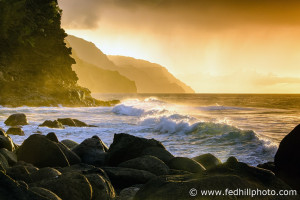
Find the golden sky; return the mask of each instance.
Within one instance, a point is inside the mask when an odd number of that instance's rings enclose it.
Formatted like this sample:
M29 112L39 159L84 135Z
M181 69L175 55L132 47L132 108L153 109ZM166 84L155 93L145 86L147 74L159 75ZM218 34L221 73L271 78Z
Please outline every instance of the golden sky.
M106 54L117 55L123 55L143 59L163 65L178 78L189 85L198 92L235 93L300 93L300 0L176 0L60 0L59 4L63 10L63 20L62 24L68 33L93 42Z

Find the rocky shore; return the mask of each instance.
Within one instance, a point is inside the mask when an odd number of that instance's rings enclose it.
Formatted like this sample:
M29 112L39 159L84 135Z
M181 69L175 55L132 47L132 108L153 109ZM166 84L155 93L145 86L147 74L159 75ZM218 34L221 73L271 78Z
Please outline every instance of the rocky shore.
M252 199L250 195L201 195L200 191L208 190L233 191L237 189L244 190L273 190L277 192L284 190L288 191L297 190L299 194L300 186L300 124L282 140L273 162L265 163L256 167L240 162L234 157L230 157L223 163L212 154L203 154L194 158L176 157L166 150L162 143L154 139L147 139L134 136L125 133L115 134L112 144L108 147L101 141L101 135L96 135L83 141L79 144L71 140L59 141L54 131L46 135L36 134L30 135L20 146L14 143L5 130L0 129L0 200L108 200L112 199L121 200L172 200L177 199L181 200L188 199ZM5 125L21 129L14 132L21 132L23 127L28 124L25 114L14 114L5 121ZM88 125L75 119L65 118L42 124L46 125L71 126L84 127ZM253 199L299 199L299 195L259 195Z

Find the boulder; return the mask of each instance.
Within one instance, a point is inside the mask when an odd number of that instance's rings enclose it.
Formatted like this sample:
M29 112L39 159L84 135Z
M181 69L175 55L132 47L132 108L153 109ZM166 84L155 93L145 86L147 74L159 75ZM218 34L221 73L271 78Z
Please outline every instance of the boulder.
M80 145L76 142L71 140L65 139L67 140L62 140L61 143L68 147L70 149L72 149L78 145Z
M159 176L160 175L164 175L168 174L169 170L169 168L164 162L157 158L153 156L144 156L136 158L124 162L119 164L118 168L119 167L128 168L143 170L147 171Z
M201 195L200 191L209 190L220 190L223 192L230 190L234 191L238 189L243 190L247 189L260 190L274 190L277 192L280 190L290 190L289 186L279 179L270 171L249 166L247 164L236 162L226 162L215 167L203 173L181 175L160 177L153 179L140 188L135 196L134 200L150 200L154 199L161 200L170 200L177 199L175 200L198 199L240 199L251 199L251 197L246 195L244 197L227 195L221 196L209 196ZM272 196L265 195L267 196L255 196L259 199L267 200L272 199L300 199L296 196ZM194 194L195 190L191 191L192 187L198 190L198 195L192 196L189 194Z
M54 142L59 143L59 141L55 133L53 132L51 132L47 134L46 137L50 140Z
M92 187L92 200L109 200L114 199L116 195L113 187L110 182L105 178L101 176L98 174L87 174L85 175Z
M105 164L106 158L106 153L107 149L106 145L102 142L100 138L96 136L94 136L91 138L85 139L82 143L73 148L73 150L72 151L76 153L81 159L83 163L89 164L97 166L102 166Z
M199 163L204 167L206 168L204 169L209 169L214 167L220 164L222 164L222 162L218 158L213 155L209 153L205 154L204 154L193 158L193 160L197 161Z
M47 120L38 126L42 127L55 128L59 129L63 129L65 128L61 123L56 120L52 121L51 120Z
M0 154L1 154L5 157L7 161L10 166L15 165L17 162L17 155L13 152L6 150L8 149L2 148L0 150Z
M261 164L257 165L258 168L261 168L269 170L276 174L276 170L274 162L268 162Z
M300 191L300 137L300 124L294 128L289 134L284 137L280 144L274 159L276 174L279 177L291 186L291 187L296 189Z
M141 156L141 153L147 148L152 147L156 147L164 149L166 148L158 141L154 139L147 139L138 137L123 133L120 134L115 134L114 137L113 143L111 144L109 149L107 158L108 162L111 166L116 166L121 163L128 160Z
M4 129L0 128L0 136L5 136L6 138L7 135Z
M133 200L134 198L134 197L139 190L141 188L137 187L128 187L130 188L126 188L122 190L121 191L119 197L120 200Z
M50 200L34 192L29 190L25 187L14 180L2 172L0 170L0 199L3 200Z
M47 198L49 200L62 200L62 199L52 192L51 191L44 188L38 187L31 187L29 190L40 195L41 196Z
M69 173L63 174L60 176L56 178L42 180L42 181L32 184L33 187L41 187L47 189L51 191L64 200L79 200L92 199L92 188L89 182L85 176L81 174L77 173L73 172L75 173Z
M164 162L164 163L168 163L171 159L175 158L174 157L171 153L166 150L166 149L158 147L150 147L145 149L144 149L141 154L142 155L149 155L154 156L158 158Z
M14 151L15 149L14 143L13 143L12 139L8 136L0 135L0 148L5 148L10 151Z
M41 135L35 134L28 137L19 148L17 152L18 159L21 161L24 161L32 164L40 168L45 167L62 167L69 166L69 162L66 156L60 148L58 144L48 139L45 136Z
M147 183L147 182L152 179L157 177L153 174L149 172L142 170L132 169L128 168L114 167L102 167L102 168L106 173L115 189L120 190L138 184L143 184Z
M47 167L46 168L42 168L39 170L30 174L31 182L37 182L42 180L54 178L59 176L62 174L57 170L53 168Z
M19 127L12 127L8 129L6 133L10 135L17 135L24 136L25 134L23 130Z
M1 154L0 155L0 164L2 167L3 168L6 170L8 167L9 169L9 166L8 162L5 157Z
M89 125L84 122L81 121L76 119L68 118L58 118L57 121L58 121L62 124L67 126L76 127L96 127L98 126Z
M61 143L57 143L58 147L59 147L66 157L70 165L72 165L76 164L81 163L81 159L77 154L72 151L67 147L63 144Z
M7 169L6 174L15 180L19 181L23 181L27 183L33 182L32 181L30 175L30 173L27 167L22 165L16 165Z
M181 170L193 173L200 173L204 171L205 169L201 164L189 158L183 157L176 157L169 161L168 165L170 169Z
M18 114L13 114L8 117L8 118L4 123L8 126L13 126L24 125L28 125L27 118L25 114L21 113L16 113Z

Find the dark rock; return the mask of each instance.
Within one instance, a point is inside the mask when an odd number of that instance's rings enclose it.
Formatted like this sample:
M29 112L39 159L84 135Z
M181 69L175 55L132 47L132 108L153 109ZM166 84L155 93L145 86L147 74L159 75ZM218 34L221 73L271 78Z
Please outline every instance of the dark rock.
M45 180L32 184L33 187L40 187L45 188L53 192L61 198L61 199L66 200L79 200L92 199L92 188L89 182L85 176L81 174L77 173L66 173L68 174L63 174L59 177Z
M13 151L15 149L12 139L8 136L6 136L0 135L0 148L5 148L10 151Z
M218 158L213 155L209 153L205 154L204 154L193 158L193 160L197 161L199 163L204 167L206 168L204 169L209 169L214 167L220 164L222 164L222 162Z
M23 161L19 161L13 166L23 166L27 168L25 169L27 169L29 173L33 173L39 170L40 169L36 167L29 163L27 163Z
M89 125L84 122L81 121L76 119L66 118L60 118L56 120L58 121L63 125L74 127L96 127L98 126Z
M17 135L24 136L25 135L23 130L19 127L12 127L7 130L7 134L12 135Z
M72 165L76 164L81 163L81 159L77 154L72 151L67 147L63 144L61 143L57 143L58 147L59 147L66 157L70 165Z
M62 167L69 166L69 163L66 156L60 148L57 143L54 142L48 139L44 136L42 135L34 134L27 138L19 148L17 152L18 159L32 164L35 166L40 167Z
M276 175L283 180L293 188L299 190L300 192L300 137L300 124L294 128L288 135L286 135L280 143L279 147L275 156L274 163L275 163Z
M72 149L78 145L80 145L76 142L71 140L65 139L67 140L62 140L61 143L68 147L70 149Z
M116 166L121 163L128 160L141 156L141 153L147 148L152 147L156 147L164 149L166 148L158 141L154 139L148 139L136 137L128 134L122 133L120 134L116 134L115 133L113 142L110 147L108 151L108 163L112 166Z
M40 195L41 196L42 196L48 199L49 200L62 200L62 199L52 192L51 191L44 188L38 187L31 187L29 190Z
M3 200L50 200L47 198L45 198L36 193L29 190L12 179L8 176L4 174L4 173L0 171L0 199Z
M51 132L47 134L46 137L50 140L54 142L58 143L59 141L55 133L53 132Z
M18 114L13 114L8 117L8 118L4 123L8 126L13 126L24 125L28 125L27 119L25 114L21 113L16 113Z
M42 168L39 170L30 174L31 182L37 182L45 179L49 179L57 177L61 175L61 173L57 170L53 168L47 167L46 168Z
M43 127L54 128L63 129L65 128L61 123L56 120L52 121L50 120L46 120L45 122L38 126Z
M126 188L121 191L119 197L120 200L133 200L135 195L136 195L136 193L141 189L137 187L128 187L130 188Z
M164 162L167 163L172 159L175 157L169 152L165 149L158 147L150 147L145 149L144 149L141 154L142 155L149 155L154 156L158 158Z
M184 157L176 157L169 161L168 165L171 169L187 171L189 172L196 173L203 172L205 169L202 165L195 161L191 159Z
M28 191L29 188L28 184L23 181L16 181L20 186L26 188Z
M6 159L9 165L11 166L17 163L17 155L13 152L6 150L8 149L2 148L0 150L0 154L2 154Z
M257 165L257 167L269 170L273 172L274 173L276 173L276 170L274 162L269 162L265 163Z
M6 138L7 135L4 129L0 128L0 136L5 136Z
M6 174L15 180L19 181L23 181L27 183L33 182L31 180L30 173L27 167L22 165L17 165L12 167L11 167L7 169Z
M119 163L119 167L129 168L143 170L148 171L156 175L164 175L168 174L169 170L169 168L164 162L157 158L153 156L143 156L141 157L135 158L124 162L120 164Z
M226 162L229 163L235 164L233 163L238 163L238 159L232 156L228 158Z
M73 119L74 123L75 121L76 127L88 127L91 125L86 124L86 123L76 119Z
M0 165L6 170L8 167L9 169L9 165L8 162L5 157L1 154L0 155Z
M106 152L105 152L107 148L105 144L102 142L100 138L94 136L94 137L86 139L80 144L75 147L72 151L76 153L81 159L83 163L89 164L97 166L102 166L105 164L106 158Z
M155 175L149 172L142 170L132 169L128 168L112 167L103 167L102 169L105 171L109 178L114 188L119 190L138 184L144 184L150 180L156 177Z
M114 199L116 195L113 187L109 181L101 176L97 174L87 174L85 175L92 187L92 200L107 200Z
M201 196L200 191L209 190L219 190L223 191L242 189L264 190L268 189L277 191L291 188L279 179L270 171L249 166L243 163L237 163L230 162L228 163L221 164L203 173L182 175L159 177L148 182L139 190L135 196L134 200L150 200L154 199L159 200L170 200L177 199L175 200L198 199L239 199L239 196L231 196L227 195L223 196ZM258 196L257 198L266 200L271 199L287 199L287 196ZM189 193L191 188L195 188L199 191L197 197L191 197ZM296 196L288 196L288 199L300 199ZM250 199L250 196L245 196L244 199Z

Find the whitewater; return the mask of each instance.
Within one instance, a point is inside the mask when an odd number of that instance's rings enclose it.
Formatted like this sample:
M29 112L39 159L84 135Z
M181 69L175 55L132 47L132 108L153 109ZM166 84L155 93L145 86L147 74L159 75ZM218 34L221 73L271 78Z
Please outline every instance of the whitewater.
M252 165L272 161L278 147L280 140L295 126L300 122L299 113L297 109L286 109L255 107L229 106L216 104L212 105L196 104L188 104L168 101L168 98L139 96L138 98L123 98L120 104L110 107L79 107L75 108L59 107L20 107L16 108L0 107L0 126L6 130L9 128L4 123L8 116L14 113L26 113L29 125L23 127L26 136L11 136L15 143L20 144L31 134L46 134L50 132L55 132L59 140L70 139L80 143L85 139L97 135L108 145L112 144L114 133L128 133L136 136L148 138L154 138L162 142L169 151L176 156L185 156L191 158L206 153L211 153L224 161L230 156L235 156L241 161ZM67 127L64 129L53 129L37 126L47 120L54 120L58 118L66 118L68 117L78 119L87 123L98 127Z

